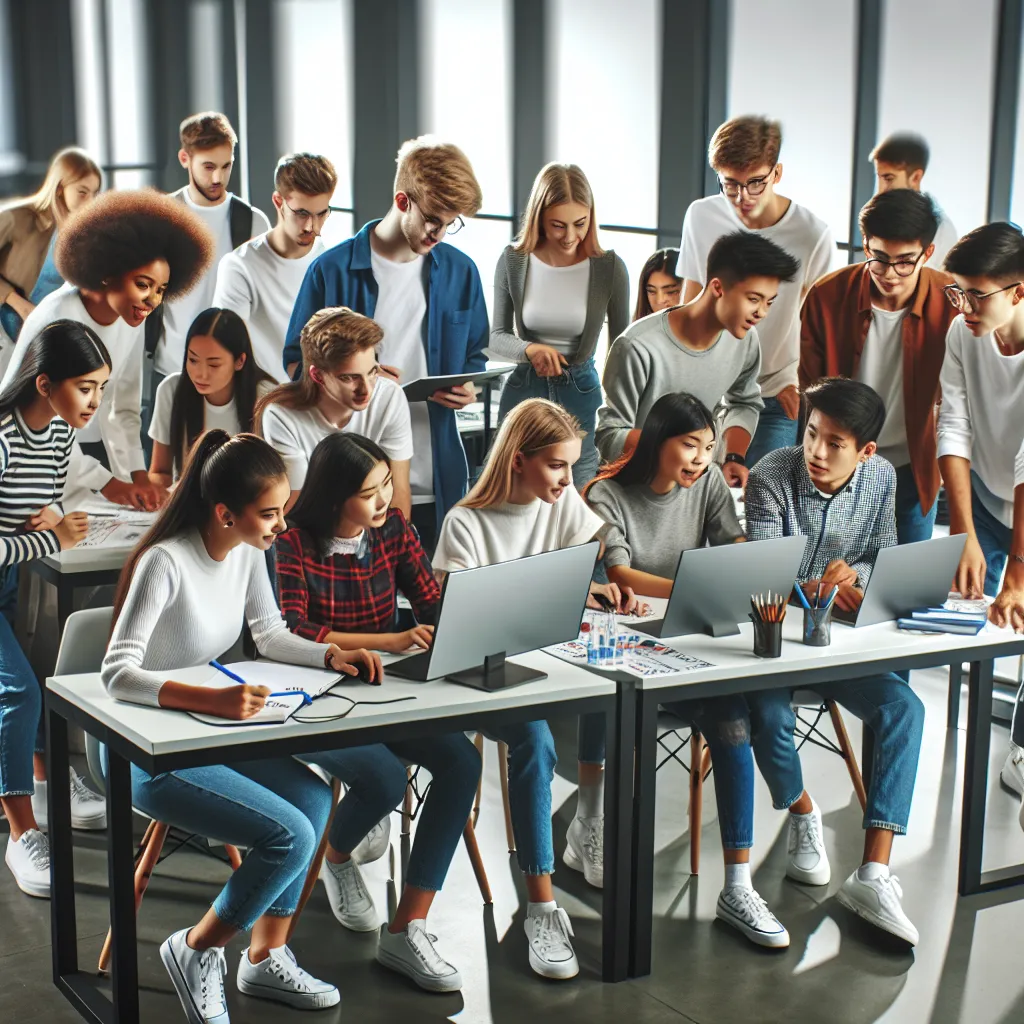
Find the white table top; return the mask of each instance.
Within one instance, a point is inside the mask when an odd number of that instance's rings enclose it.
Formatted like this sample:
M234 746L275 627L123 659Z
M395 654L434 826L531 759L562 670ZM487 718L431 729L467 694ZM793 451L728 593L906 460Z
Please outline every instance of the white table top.
M73 574L98 571L120 571L135 545L105 545L85 548L77 547L62 551L55 555L48 555L42 560L46 565L63 574Z
M513 657L509 661L547 672L547 678L491 693L444 681L421 683L389 678L379 687L354 682L343 691L355 700L382 700L413 695L417 699L384 705L364 705L353 708L346 718L331 722L314 723L289 721L270 725L221 727L206 725L186 713L116 701L106 691L98 673L47 678L47 687L145 752L155 756L249 743L257 739L281 739L320 734L335 734L369 726L395 725L418 720L430 720L469 713L539 706L538 717L543 717L543 705L564 700L612 696L617 684L539 651ZM326 698L303 710L306 714L325 715L344 712L348 702ZM202 682L210 677L211 668L203 666L167 673L182 682ZM282 665L282 682L289 666Z

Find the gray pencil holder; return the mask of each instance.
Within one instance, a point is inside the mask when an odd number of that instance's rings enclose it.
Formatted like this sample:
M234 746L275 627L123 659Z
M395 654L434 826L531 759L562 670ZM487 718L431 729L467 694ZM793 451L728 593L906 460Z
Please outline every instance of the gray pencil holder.
M819 647L829 646L831 642L831 627L832 607L830 606L818 609L804 610L803 627L803 641L804 645Z

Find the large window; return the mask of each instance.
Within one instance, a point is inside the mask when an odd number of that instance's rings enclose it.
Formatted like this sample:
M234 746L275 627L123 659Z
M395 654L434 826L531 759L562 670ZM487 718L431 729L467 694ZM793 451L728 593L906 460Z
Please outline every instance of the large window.
M223 71L222 50L223 43L222 6L219 0L193 0L188 10L191 77L189 85L192 111L222 110L224 105L222 78Z
M1011 201L1011 219L1019 225L1024 225L1024 96L1018 95L1017 123ZM1024 68L1024 31L1020 39L1022 68ZM1024 72L1022 72L1021 85L1024 92Z

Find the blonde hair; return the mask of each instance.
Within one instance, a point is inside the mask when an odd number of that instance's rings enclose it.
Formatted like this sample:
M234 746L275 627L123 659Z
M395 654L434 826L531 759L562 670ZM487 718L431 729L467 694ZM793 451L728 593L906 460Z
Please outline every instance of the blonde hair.
M67 147L57 152L52 158L45 177L38 191L29 198L29 203L41 228L46 229L53 225L54 219L63 220L69 213L63 193L64 188L89 176L95 176L102 183L102 175L99 167L86 151L77 147Z
M319 387L308 372L312 366L324 372L331 372L340 364L355 354L379 345L383 337L383 330L375 321L346 307L328 307L317 312L307 322L300 333L300 345L302 356L302 372L298 380L279 385L258 402L253 418L261 430L263 413L269 405L278 404L296 410L312 409L320 401Z
M461 149L434 136L424 135L403 143L397 155L397 170L393 189L393 193L404 192L415 202L428 206L427 215L450 213L473 217L482 206L482 192L469 160Z
M592 190L587 177L578 165L552 162L543 167L535 179L523 217L519 234L513 244L514 250L524 253L534 252L543 238L542 213L549 207L572 202L587 206L590 212L590 221L587 234L580 245L587 257L596 257L604 254L597 237L597 221Z
M504 503L510 499L513 487L513 461L518 453L530 456L549 446L583 438L586 432L582 430L579 421L562 407L546 399L534 398L525 401L514 408L502 422L482 474L465 498L457 503L461 506L480 509Z
M191 155L196 151L206 151L228 143L234 148L237 143L237 136L225 114L214 111L208 111L192 115L184 119L179 126L179 136L181 148Z
M331 161L326 157L309 153L291 153L281 157L276 167L274 180L276 191L283 196L296 192L310 196L325 194L329 196L333 194L337 185L337 173Z
M715 132L709 145L708 157L711 167L717 171L725 169L745 170L767 165L774 169L778 162L782 140L782 130L780 122L759 116L747 115L734 118L722 124Z

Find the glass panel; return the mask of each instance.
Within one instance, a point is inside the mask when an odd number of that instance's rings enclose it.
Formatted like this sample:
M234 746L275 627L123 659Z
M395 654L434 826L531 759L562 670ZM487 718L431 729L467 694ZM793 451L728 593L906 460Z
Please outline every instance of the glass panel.
M826 221L838 241L848 240L852 184L851 179L854 115L854 49L856 37L855 0L831 0L824 18L820 0L787 0L785 18L768 16L762 0L733 0L730 24L727 116L764 113L781 121L783 130L781 191ZM772 54L770 62L755 57L750 50L752 38L756 38L757 54ZM919 108L924 106L920 82L911 89Z
M605 230L600 233L600 243L607 249L613 249L626 265L629 277L630 293L629 316L630 322L635 308L637 293L637 283L642 269L647 259L658 247L657 237L653 235ZM595 354L595 360L599 371L603 369L610 341L607 328L602 333Z
M222 42L221 5L219 0L193 0L190 10L189 28L191 67L190 94L192 112L223 109L222 69Z
M103 73L101 66L100 0L74 0L71 10L72 40L74 61L75 97L78 143L89 152L98 163L104 163L106 152L106 139L101 82ZM104 187L110 187L110 181L104 181Z
M476 264L480 277L489 319L493 316L493 283L496 264L503 250L510 242L512 235L512 226L511 221L480 219L473 218L466 222L466 227L453 236L446 237L446 241L465 252Z
M499 215L512 213L511 157L510 0L421 0L420 15L422 46L420 63L421 117L423 131L437 134L461 147L470 159L483 192L482 212Z
M107 52L111 57L108 66L111 99L112 163L133 165L151 162L152 152L149 95L149 78L146 65L146 5L144 0L107 0ZM114 188L138 188L152 183L151 171L115 171Z
M551 34L547 83L554 108L548 149L553 159L580 165L591 182L600 223L654 228L657 224L661 43L660 4L655 0L631 0L626 17L621 0L550 0L549 11Z

